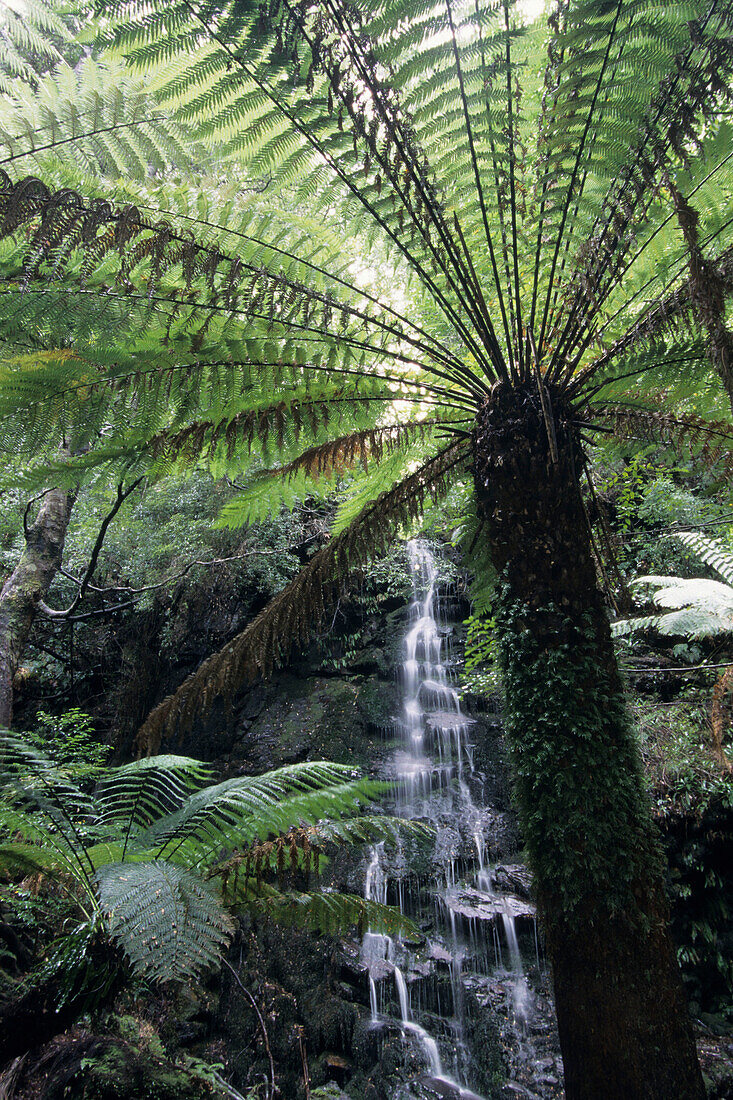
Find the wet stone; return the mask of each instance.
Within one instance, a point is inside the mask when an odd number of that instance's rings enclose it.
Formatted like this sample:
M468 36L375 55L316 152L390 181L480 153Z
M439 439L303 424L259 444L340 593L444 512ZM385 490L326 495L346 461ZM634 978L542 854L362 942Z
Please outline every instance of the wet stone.
M498 890L513 894L522 899L528 901L531 896L532 876L527 867L522 864L499 864L492 871L492 885Z
M450 952L439 944L431 943L429 949L429 957L438 963L449 965L453 962L453 957Z
M533 921L535 917L535 909L532 904L512 895L493 895L471 888L463 887L446 893L445 903L452 912L469 919L484 921L495 921L501 919L502 915L513 917L517 921Z

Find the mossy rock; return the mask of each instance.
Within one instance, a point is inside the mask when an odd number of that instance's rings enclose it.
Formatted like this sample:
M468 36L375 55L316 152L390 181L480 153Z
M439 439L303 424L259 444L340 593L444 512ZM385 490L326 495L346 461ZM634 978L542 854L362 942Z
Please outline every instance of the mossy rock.
M71 1095L77 1100L176 1100L210 1100L222 1094L196 1071L184 1066L177 1065L168 1059L159 1044L132 1043L118 1037L73 1032L56 1038L43 1052L23 1082L26 1089L40 1100L67 1100Z
M257 772L308 759L326 759L367 768L377 750L377 729L388 721L392 712L386 700L391 698L390 685L335 677L301 680L290 675L277 678L276 693L270 694L266 703L252 721L243 721L240 733L231 753L232 759Z
M348 1096L341 1090L339 1086L332 1083L310 1090L310 1096L311 1100L349 1100Z

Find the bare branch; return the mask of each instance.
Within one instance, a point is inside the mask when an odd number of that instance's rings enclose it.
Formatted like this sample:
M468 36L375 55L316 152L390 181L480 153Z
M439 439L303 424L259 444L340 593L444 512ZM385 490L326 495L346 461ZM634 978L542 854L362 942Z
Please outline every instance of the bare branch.
M41 599L38 604L38 609L44 613L47 617L55 619L69 619L79 605L87 590L96 567L108 527L124 502L139 485L143 480L141 476L133 482L126 490L121 482L118 486L116 499L112 507L102 521L89 561L87 568L79 584L78 590L69 607L63 611L52 609Z

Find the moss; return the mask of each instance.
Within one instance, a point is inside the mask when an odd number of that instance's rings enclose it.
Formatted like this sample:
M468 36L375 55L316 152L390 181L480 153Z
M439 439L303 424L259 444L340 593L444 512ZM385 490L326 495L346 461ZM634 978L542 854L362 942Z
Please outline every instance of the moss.
M310 1095L311 1100L347 1100L340 1087L332 1083L327 1084L327 1085L311 1090Z
M221 1095L206 1066L179 1066L167 1058L158 1038L149 1026L144 1026L142 1036L140 1022L132 1018L122 1018L120 1028L132 1037L136 1030L143 1041L135 1043L119 1037L76 1032L61 1036L45 1049L23 1083L29 1091L43 1100L67 1100L71 1095L77 1100L198 1100L210 1100Z
M640 873L661 873L661 853L646 824L650 819L636 740L618 681L598 665L598 643L590 617L576 625L555 608L542 609L541 615L554 618L556 642L550 649L528 627L532 615L521 603L509 601L504 594L497 620L507 706L507 731L523 830L535 874L556 899L552 914L544 915L557 921L572 922L582 902L591 894L603 897L606 908L632 921L644 919L637 913L636 887Z

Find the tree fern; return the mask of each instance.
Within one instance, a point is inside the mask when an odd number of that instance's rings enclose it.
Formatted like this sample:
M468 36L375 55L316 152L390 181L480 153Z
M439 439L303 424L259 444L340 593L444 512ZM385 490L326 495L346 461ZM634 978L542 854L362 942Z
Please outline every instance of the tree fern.
M157 100L204 144L216 169L268 189L262 201L278 213L251 230L170 202L167 189L129 205L101 202L97 187L59 192L59 184L5 180L0 205L6 339L28 351L68 347L95 364L92 409L128 462L148 462L150 440L209 420L207 405L244 398L250 411L325 379L352 390L376 379L386 403L375 402L374 421L333 430L333 438L396 423L435 421L425 452L383 455L383 473L354 471L351 520L259 617L157 707L140 732L145 752L224 695L283 661L390 531L419 517L423 501L471 478L493 566L503 576L502 605L522 603L522 627L504 653L519 685L522 645L537 645L544 659L534 665L538 705L526 710L526 691L512 693L527 839L547 917L551 957L565 977L557 986L569 1096L621 1094L632 1080L639 1095L703 1094L681 1008L662 1022L659 1005L681 1005L661 924L661 874L648 841L632 748L622 727L607 630L593 582L588 519L579 505L585 441L609 427L594 411L627 400L655 411L667 400L669 376L686 400L679 419L727 421L733 394L725 305L730 294L731 198L708 204L711 188L732 178L724 128L733 86L733 6L729 1L555 0L531 27L513 0L415 4L406 0L274 0L267 4L222 0L100 0L104 37L149 79ZM556 812L541 830L538 797L567 790L566 740L570 731L576 758L589 742L583 707L594 708L594 757L576 768L577 813ZM576 610L573 630L596 623L588 652L594 688L543 618L548 605ZM613 1057L594 1062L600 1028L617 1024L636 1002L617 991L643 983L644 1023L613 1031ZM304 435L268 465L308 464L307 451L328 441ZM579 683L571 713L548 712L546 701L559 684ZM598 852L597 869L607 888L588 890L588 859L576 861L577 851ZM589 919L606 951L583 968ZM288 216L294 205L314 221L314 245L303 250L303 222ZM60 404L81 437L88 409ZM603 830L617 815L628 824L621 844ZM2 421L22 443L26 411ZM572 593L564 586L573 560L585 578ZM33 408L29 370L14 378ZM625 924L640 907L633 953ZM233 473L250 458L234 448ZM730 400L707 384L719 378ZM208 447L213 427L198 436Z
M3 800L0 806L0 826L6 838L0 846L0 864L9 874L37 870L76 882L75 896L92 927L101 920L109 936L124 951L137 975L155 982L189 982L218 964L234 929L231 912L240 909L328 931L343 930L366 919L410 931L411 923L385 905L365 909L359 898L299 890L291 897L281 871L286 848L290 866L308 876L313 868L311 854L339 844L394 839L402 826L396 819L360 814L382 787L357 778L351 767L323 762L293 765L256 777L240 777L212 784L210 771L198 761L178 756L160 756L107 770L89 795L70 783L40 751L6 732L0 740ZM431 834L427 827L408 823L404 829L420 840ZM231 871L243 863L248 870L240 877Z

